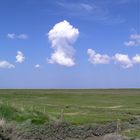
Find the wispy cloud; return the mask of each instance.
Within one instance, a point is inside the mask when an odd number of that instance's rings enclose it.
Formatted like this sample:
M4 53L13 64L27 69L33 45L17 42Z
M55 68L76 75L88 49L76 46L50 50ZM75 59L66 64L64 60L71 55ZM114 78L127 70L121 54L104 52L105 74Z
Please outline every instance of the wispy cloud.
M36 69L37 67L37 69L41 67L40 64L36 64L35 67Z
M73 2L69 2L63 1L63 2L61 1L56 3L59 8L59 12L58 13L55 14L57 14L62 13L60 14L64 14L68 16L81 18L81 19L85 20L96 21L106 24L112 24L121 23L125 21L122 17L119 16L121 15L113 15L109 8L106 4L105 2L101 4L97 3L93 2L95 1L88 2L90 1L84 2L76 2L78 1Z
M95 6L84 3L81 3L80 5L81 9L83 9L88 12L89 12L93 11L96 7Z
M16 37L15 33L9 33L8 32L7 37L11 39L15 39Z
M124 45L127 47L140 46L140 34L134 33L135 34L131 34L128 41L124 42Z
M28 35L26 34L21 34L17 35L14 33L8 33L7 36L9 39L20 39L24 40L28 39Z
M7 61L6 60L2 60L1 62L0 60L0 68L6 68L10 69L11 68L15 68L15 66Z
M26 34L20 34L16 36L18 37L16 38L21 39L28 39L28 35Z
M126 4L134 2L133 3L140 1L138 0L117 0L116 3L119 4Z
M74 2L76 3L68 2L69 3L65 2L57 2L58 5L63 8L69 12L71 12L71 14L74 14L72 13L77 11L79 13L74 13L77 14L81 14L79 12L86 13L91 13L94 9L95 11L96 6L92 4L84 3L80 3ZM73 9L73 12L72 11Z

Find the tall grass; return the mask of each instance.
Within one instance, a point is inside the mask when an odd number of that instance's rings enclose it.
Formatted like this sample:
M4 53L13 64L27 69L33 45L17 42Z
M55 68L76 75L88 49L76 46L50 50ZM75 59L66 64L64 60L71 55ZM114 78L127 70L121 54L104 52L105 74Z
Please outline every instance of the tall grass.
M49 117L46 113L46 111L44 115L44 113L39 111L39 110L34 109L36 108L30 108L25 110L24 108L13 107L12 105L8 104L1 104L0 107L0 118L3 118L8 121L13 121L20 122L29 121L34 124L44 124L44 123L49 121Z

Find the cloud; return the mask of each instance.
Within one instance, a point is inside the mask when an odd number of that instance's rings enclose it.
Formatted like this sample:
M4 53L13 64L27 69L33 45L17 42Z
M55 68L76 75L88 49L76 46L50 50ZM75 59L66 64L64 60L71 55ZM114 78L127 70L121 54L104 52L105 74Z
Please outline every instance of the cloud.
M136 45L135 41L128 41L123 44L128 47L135 46L136 46Z
M140 54L136 54L134 57L130 58L129 57L127 54L123 54L117 53L113 56L112 57L106 54L102 54L96 53L93 49L89 49L88 48L87 53L89 57L88 61L89 59L89 63L90 62L95 65L96 64L109 64L109 62L114 61L115 64L119 64L121 67L127 69L125 68L130 68L134 66L136 64L140 64Z
M119 24L124 22L125 20L119 15L114 15L110 9L108 5L112 6L110 7L114 6L107 3L109 2L104 1L100 2L91 1L93 2L88 1L84 2L76 1L76 2L61 1L56 3L58 7L59 11L57 11L57 13L54 11L50 12L57 15L61 14L65 15L69 17L73 17L82 19L83 20L94 21L105 24Z
M132 62L135 64L140 64L140 55L138 54L137 54L132 58Z
M64 21L58 23L54 25L54 27L50 30L48 34L47 33L50 43L51 41L51 48L55 51L52 54L50 59L48 59L48 62L52 64L57 63L57 64L70 67L75 65L74 58L75 51L72 45L74 44L77 39L79 35L79 33L78 29L73 27L68 21L64 20Z
M25 57L21 51L17 51L16 60L17 63L21 63L24 62L25 58Z
M140 46L140 34L138 34L134 33L136 34L131 34L129 38L129 41L127 41L123 44L128 47L136 46Z
M7 37L11 39L15 39L16 37L17 36L13 33L9 33L8 32Z
M19 34L17 37L17 38L22 39L28 39L28 35L26 34Z
M79 13L80 12L84 13L88 13L93 11L96 7L95 5L86 3L77 3L73 2L75 3L69 2L70 3L64 2L57 2L58 5L68 11L70 11L75 10L71 13L72 15L74 11L75 12L77 11L78 13L74 13L76 14L80 14Z
M7 36L9 39L20 39L24 40L28 39L28 35L26 34L21 34L17 35L14 33L8 33Z
M140 39L140 34L131 34L130 37L132 39Z
M95 7L92 6L88 4L82 3L78 6L82 7L80 8L83 9L87 11L87 12L91 12Z
M89 61L93 64L108 64L110 60L110 57L108 55L104 54L103 55L95 52L94 50L90 49L89 50L88 48L87 53L89 57Z
M40 68L40 66L41 65L37 64L36 63L35 68Z
M126 4L138 2L137 0L132 0L134 1L130 0L117 0L116 3L119 4Z
M129 55L123 54L118 53L116 54L115 55L113 58L116 64L120 64L122 68L129 68L133 66L133 64L131 60L128 56Z
M0 68L10 68L8 69L12 68L15 68L15 66L7 61L5 60L1 61L0 62Z

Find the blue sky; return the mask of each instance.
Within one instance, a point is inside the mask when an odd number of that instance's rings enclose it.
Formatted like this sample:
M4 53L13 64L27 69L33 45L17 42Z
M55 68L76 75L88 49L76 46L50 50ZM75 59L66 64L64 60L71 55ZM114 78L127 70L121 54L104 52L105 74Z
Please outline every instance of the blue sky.
M0 0L0 88L140 88L140 0L60 0Z

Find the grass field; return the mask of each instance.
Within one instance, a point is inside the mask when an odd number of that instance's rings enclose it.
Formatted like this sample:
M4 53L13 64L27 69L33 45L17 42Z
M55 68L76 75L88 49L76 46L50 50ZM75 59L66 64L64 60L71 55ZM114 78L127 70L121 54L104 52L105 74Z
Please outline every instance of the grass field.
M66 90L68 89L62 90L38 90L40 89L34 90L17 90L11 89L7 90L1 89L0 92L0 117L5 119L14 121L21 122L28 120L30 120L34 123L44 123L44 122L57 119L62 118L66 121L79 125L83 124L96 123L105 123L118 120L119 119L122 121L127 120L135 116L140 116L140 89L119 89L93 90L87 89L89 90Z

